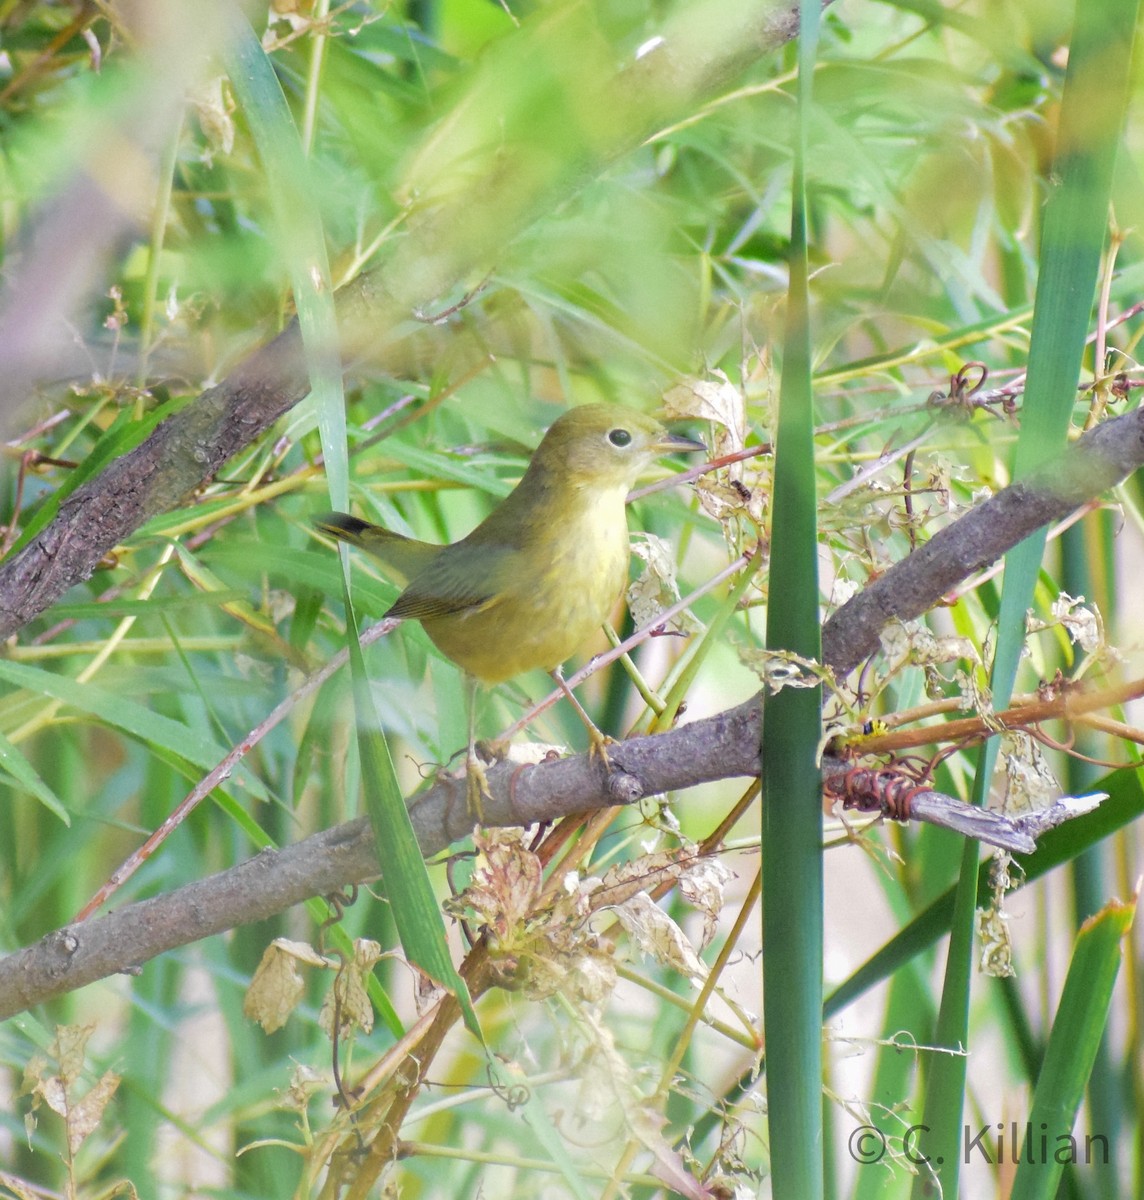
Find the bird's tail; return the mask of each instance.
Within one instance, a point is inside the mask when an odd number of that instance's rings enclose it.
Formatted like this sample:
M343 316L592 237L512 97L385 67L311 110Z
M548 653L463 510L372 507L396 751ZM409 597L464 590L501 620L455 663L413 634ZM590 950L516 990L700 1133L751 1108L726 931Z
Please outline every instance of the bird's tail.
M377 558L387 567L407 580L412 578L431 563L441 551L439 546L407 537L348 514L337 512L316 514L311 521L317 530L361 549Z

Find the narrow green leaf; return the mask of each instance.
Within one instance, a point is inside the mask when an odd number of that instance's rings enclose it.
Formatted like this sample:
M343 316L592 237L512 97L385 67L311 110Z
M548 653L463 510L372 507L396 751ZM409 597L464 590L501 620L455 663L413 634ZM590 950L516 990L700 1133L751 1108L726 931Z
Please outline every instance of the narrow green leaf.
M113 693L90 683L81 684L71 679L29 665L0 659L0 679L36 694L51 696L65 704L129 735L181 767L189 775L197 770L210 771L227 754L227 749L184 724L150 710L118 693ZM268 799L265 789L257 777L244 767L240 767L243 788L251 797L261 800Z
M821 793L817 759L821 722L821 688L787 688L765 697L762 757L763 936L764 1021L772 1182L775 1196L817 1197L823 1193L822 1044L823 882ZM767 649L792 651L809 658L820 657L819 605L805 173L818 28L818 3L801 4L798 117L792 198L792 240L776 448L767 632Z
M409 960L456 997L468 1028L484 1042L467 987L455 969L447 944L444 920L434 892L408 814L372 698L348 588L345 594L348 642L354 689L358 744L362 765L363 789L382 875L382 880L404 950Z
M321 215L313 198L316 193L294 121L266 52L245 19L234 20L235 35L229 49L230 76L266 170L277 229L279 249L288 263L311 382L311 399L317 414L331 504L340 510L348 507L349 479L344 395L333 292Z
M388 455L425 478L453 482L468 489L479 488L491 495L500 498L507 496L515 485L514 481L498 479L490 469L477 470L472 460L435 452L430 452L393 440L386 448Z
M70 816L64 805L36 771L32 765L16 746L0 733L0 769L9 776L16 785L33 795L66 825L71 825Z
M203 562L238 573L244 578L255 579L262 573L293 587L303 586L317 589L327 595L340 595L343 583L339 562L333 553L322 548L302 549L259 541L235 540L228 545L211 543L201 549L199 556ZM355 590L370 612L384 612L396 599L400 589L362 569L355 574Z
M106 601L80 601L56 604L52 608L52 614L55 619L73 618L79 620L95 620L112 621L127 616L155 618L167 614L212 610L226 603L246 599L246 594L237 590L225 589L208 593L198 592L188 595L150 596L145 599L117 598Z
M1113 989L1120 966L1123 943L1134 918L1136 905L1113 900L1083 925L1076 940L1073 955L1053 1024L1042 1068L1036 1084L1028 1124L1031 1154L1020 1161L1010 1200L1051 1200L1056 1196L1065 1161L1086 1162L1085 1155L1070 1140L1082 1096L1092 1071L1110 1009ZM1111 1147L1106 1142L1104 1149L1111 1163Z
M558 1170L575 1200L589 1200L593 1193L586 1184L574 1158L539 1098L535 1098L530 1102L520 1107L521 1116ZM490 1080L507 1095L512 1089L520 1084L518 1068L490 1054L489 1059Z

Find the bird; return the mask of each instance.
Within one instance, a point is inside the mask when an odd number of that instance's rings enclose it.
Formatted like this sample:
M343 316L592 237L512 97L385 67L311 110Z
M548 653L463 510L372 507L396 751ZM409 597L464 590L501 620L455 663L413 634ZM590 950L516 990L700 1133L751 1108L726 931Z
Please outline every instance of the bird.
M545 669L564 687L560 668L607 619L627 586L630 556L625 499L638 477L663 453L705 451L703 443L669 432L657 420L632 408L592 403L569 409L550 426L515 489L467 536L451 544L437 545L413 539L342 512L323 513L313 518L317 530L369 553L408 582L384 617L417 620L442 654L460 667L469 679L469 797L479 816L481 793L488 791L475 749L475 692L478 684L493 685L536 668ZM589 730L594 750L602 750L606 741L565 687Z

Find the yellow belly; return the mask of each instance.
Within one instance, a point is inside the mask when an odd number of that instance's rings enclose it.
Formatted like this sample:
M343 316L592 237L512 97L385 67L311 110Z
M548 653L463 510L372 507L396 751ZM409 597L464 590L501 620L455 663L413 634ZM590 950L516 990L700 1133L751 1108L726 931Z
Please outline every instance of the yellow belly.
M627 582L629 557L628 538L622 497L608 497L609 505L602 504L566 523L558 544L538 562L534 553L522 557L522 568L499 598L482 608L422 621L426 632L442 652L469 673L486 682L496 683L533 669L551 670L572 656L609 617Z

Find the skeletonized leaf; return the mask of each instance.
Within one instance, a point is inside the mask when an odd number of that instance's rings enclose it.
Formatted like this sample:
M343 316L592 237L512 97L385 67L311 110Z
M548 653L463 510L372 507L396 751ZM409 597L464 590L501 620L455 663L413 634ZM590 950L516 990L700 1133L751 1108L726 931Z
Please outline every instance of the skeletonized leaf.
M708 946L715 935L718 919L724 903L725 885L735 874L718 859L711 856L702 856L684 871L679 880L679 890L688 902L702 913L704 922L700 948Z
M644 893L640 892L623 903L611 908L642 952L664 965L687 976L698 986L706 977L708 970L678 925Z
M634 624L641 628L653 623L661 613L679 601L680 594L676 577L676 563L671 543L650 533L633 534L630 551L644 562L645 568L629 586L627 593L627 602ZM673 632L693 632L701 626L686 610L673 619L666 628Z

